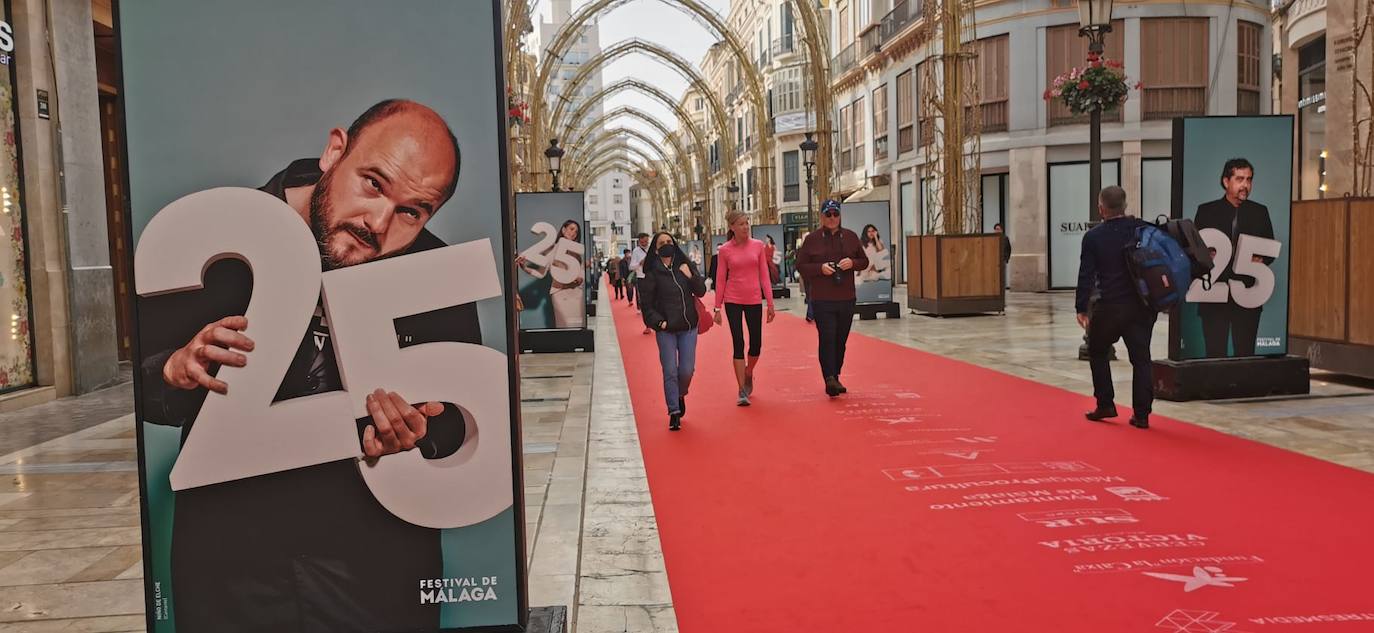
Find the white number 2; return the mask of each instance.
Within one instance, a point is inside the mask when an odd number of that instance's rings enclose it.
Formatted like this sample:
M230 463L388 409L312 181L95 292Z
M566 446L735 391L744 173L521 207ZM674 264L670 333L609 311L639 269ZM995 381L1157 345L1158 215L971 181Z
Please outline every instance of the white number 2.
M431 528L463 527L487 520L512 504L512 486L498 483L512 476L506 355L484 346L456 343L430 343L399 349L393 319L502 295L491 244L481 240L321 274L318 246L310 230L293 209L271 195L251 189L223 188L194 193L171 203L152 219L142 234L135 256L135 286L141 297L202 288L202 274L215 260L242 258L255 273L246 334L257 343L246 368L221 367L217 376L231 386L228 395L208 394L170 476L175 491L352 458L357 459L364 478L379 503L404 521ZM411 401L448 401L462 408L469 425L462 449L445 459L427 460L413 450L364 463L354 420L366 416L364 398L374 388L398 391ZM344 390L271 403L309 323L323 280L325 302Z
M1215 252L1210 277L1215 280L1221 277L1229 266L1234 253L1235 273L1256 279L1254 285L1248 286L1240 279L1230 279L1227 284L1215 283L1205 290L1201 279L1192 281L1185 301L1193 303L1225 303L1233 299L1238 306L1245 308L1255 308L1263 306L1271 297L1275 289L1276 281L1272 270L1265 263L1254 261L1258 257L1277 258L1281 252L1281 243L1275 240L1244 234L1239 236L1234 247L1226 233L1210 227L1199 231L1204 243Z
M552 224L540 221L531 226L531 232L543 235L541 240L521 254L527 261L552 274L554 280L562 284L571 284L582 277L581 263L573 256L581 256L584 252L583 244L560 236ZM551 262L559 262L562 266L551 266Z

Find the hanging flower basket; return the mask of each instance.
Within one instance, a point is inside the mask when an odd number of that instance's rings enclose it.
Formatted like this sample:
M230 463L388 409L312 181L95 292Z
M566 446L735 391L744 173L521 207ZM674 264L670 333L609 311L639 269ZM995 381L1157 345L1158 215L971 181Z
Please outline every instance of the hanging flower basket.
M507 94L507 108L508 120L511 126L523 125L529 123L529 104L519 97L508 87Z
M1119 61L1103 58L1095 53L1090 53L1085 68L1076 67L1054 78L1049 89L1044 92L1043 98L1048 101L1055 99L1061 99L1074 115L1088 114L1095 109L1105 112L1114 111L1125 102L1131 89L1141 90L1142 84L1137 81L1132 87L1124 71L1124 65Z

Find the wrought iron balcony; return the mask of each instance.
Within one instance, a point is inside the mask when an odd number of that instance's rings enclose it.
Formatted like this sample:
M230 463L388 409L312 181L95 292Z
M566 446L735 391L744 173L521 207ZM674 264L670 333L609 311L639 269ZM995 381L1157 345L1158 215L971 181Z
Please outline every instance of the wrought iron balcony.
M880 44L886 44L903 32L907 26L913 23L921 17L922 7L922 0L904 0L895 6L892 11L885 15L878 30L880 34Z
M831 65L832 74L832 78L836 78L842 75L855 66L857 61L856 56L856 48L855 44L851 44L833 57Z
M795 34L790 35L785 35L772 41L771 51L775 57L793 53L797 51L797 38Z

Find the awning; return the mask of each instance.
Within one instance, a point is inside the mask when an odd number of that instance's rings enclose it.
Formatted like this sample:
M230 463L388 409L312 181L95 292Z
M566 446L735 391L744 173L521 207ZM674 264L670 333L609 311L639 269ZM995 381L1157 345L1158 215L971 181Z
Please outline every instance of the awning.
M886 201L890 201L890 186L886 184L874 186L871 182L862 188L845 198L842 202Z

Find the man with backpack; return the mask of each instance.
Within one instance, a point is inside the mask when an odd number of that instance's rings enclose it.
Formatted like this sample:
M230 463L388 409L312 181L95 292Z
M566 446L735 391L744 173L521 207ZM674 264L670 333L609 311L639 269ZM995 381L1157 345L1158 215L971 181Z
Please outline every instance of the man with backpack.
M1158 313L1143 302L1128 264L1127 249L1136 242L1139 228L1153 226L1137 218L1126 215L1126 192L1118 186L1108 186L1099 193L1098 206L1103 222L1086 233L1082 241L1079 277L1075 304L1078 323L1086 329L1096 408L1084 415L1088 420L1097 421L1117 416L1110 366L1111 349L1118 339L1124 339L1133 371L1133 413L1129 424L1142 429L1147 428L1153 399L1150 347L1153 330ZM1095 290L1100 294L1095 302L1089 302Z

